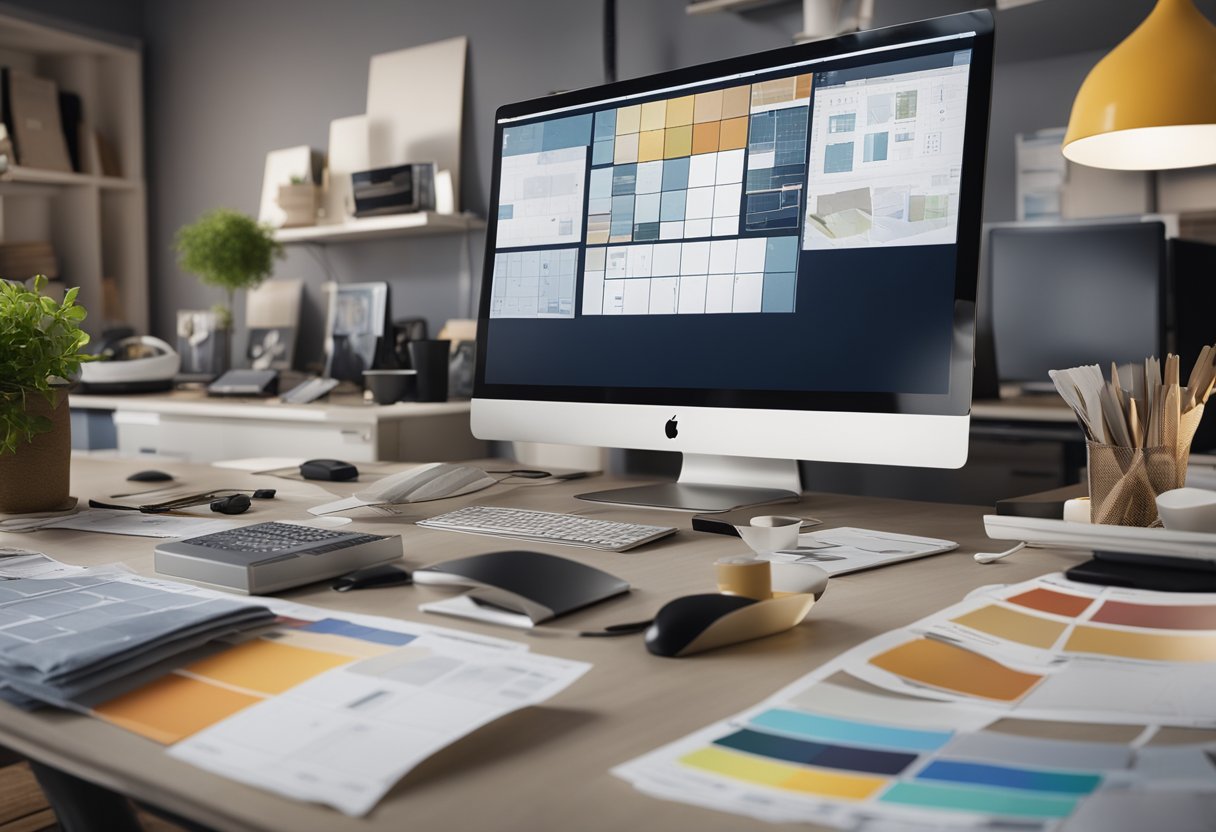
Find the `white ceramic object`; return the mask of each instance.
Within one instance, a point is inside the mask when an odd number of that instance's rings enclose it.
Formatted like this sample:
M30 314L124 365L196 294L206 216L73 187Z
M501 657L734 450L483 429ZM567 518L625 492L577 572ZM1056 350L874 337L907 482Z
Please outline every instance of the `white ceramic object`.
M1189 487L1185 487L1164 492L1156 498L1158 513L1163 524L1168 530L1195 532L1216 532L1216 491Z

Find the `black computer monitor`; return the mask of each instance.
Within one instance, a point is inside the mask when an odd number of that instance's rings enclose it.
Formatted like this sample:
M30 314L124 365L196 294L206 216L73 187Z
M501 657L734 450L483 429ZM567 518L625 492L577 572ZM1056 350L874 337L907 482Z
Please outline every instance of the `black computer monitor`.
M679 451L685 455L680 487L620 496L619 501L709 510L740 504L750 486L765 500L800 490L795 459L955 467L966 461L982 193L992 66L992 15L982 11L887 28L504 106L497 113L472 423L475 435L486 438Z
M1147 356L1164 356L1166 345L1167 264L1165 226L1161 221L1135 221L1039 226L993 226L989 231L987 252L991 289L992 325L997 371L1000 382L1019 383L1029 392L1053 390L1047 371L1097 363L1106 370L1112 364L1142 362Z

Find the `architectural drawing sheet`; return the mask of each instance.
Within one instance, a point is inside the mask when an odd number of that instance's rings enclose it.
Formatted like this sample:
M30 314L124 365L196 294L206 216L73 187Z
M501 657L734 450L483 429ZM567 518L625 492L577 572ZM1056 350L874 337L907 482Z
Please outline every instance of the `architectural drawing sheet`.
M810 130L808 203L803 231L804 250L909 245L948 244L955 243L969 72L968 52L959 52L954 66L853 80L835 85L817 85Z

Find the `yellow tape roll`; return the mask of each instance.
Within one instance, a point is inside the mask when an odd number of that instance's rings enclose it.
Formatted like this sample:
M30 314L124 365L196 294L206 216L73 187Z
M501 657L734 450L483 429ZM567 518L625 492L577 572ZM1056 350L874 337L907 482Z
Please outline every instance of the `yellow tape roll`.
M761 600L769 600L772 596L772 583L770 563L766 560L761 560L746 556L738 556L719 559L715 565L716 574L719 591L725 594L741 596Z

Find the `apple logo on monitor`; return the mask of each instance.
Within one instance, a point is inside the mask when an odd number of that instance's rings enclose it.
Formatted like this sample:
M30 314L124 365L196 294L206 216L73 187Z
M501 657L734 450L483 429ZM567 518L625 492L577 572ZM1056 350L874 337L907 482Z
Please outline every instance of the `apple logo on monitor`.
M665 423L665 435L670 439L676 438L678 434L678 428L677 417L674 416Z

